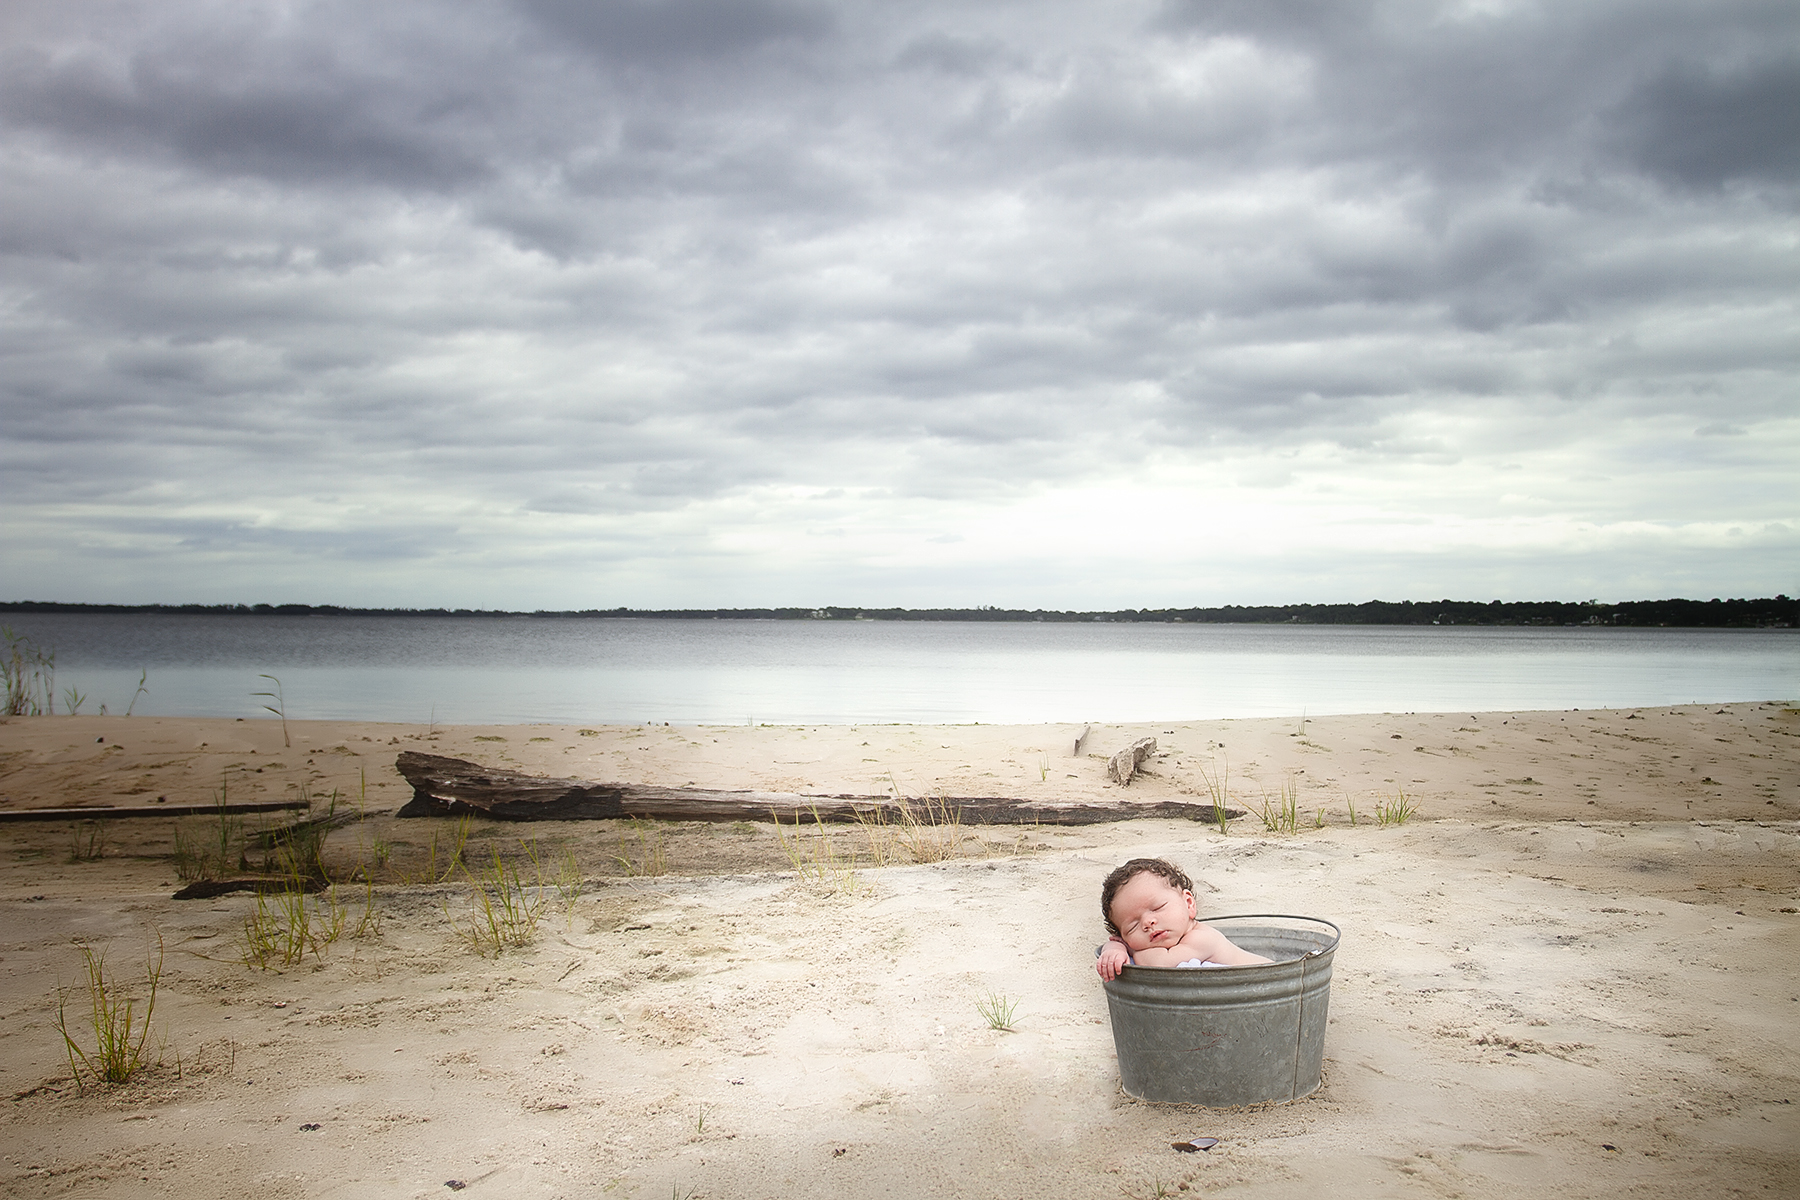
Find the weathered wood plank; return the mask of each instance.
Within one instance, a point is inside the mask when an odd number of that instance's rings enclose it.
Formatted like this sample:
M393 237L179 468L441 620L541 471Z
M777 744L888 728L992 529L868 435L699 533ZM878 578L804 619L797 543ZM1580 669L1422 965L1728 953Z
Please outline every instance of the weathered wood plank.
M925 802L864 795L821 795L611 783L538 777L452 758L404 750L397 758L396 767L413 787L414 796L398 813L402 818L476 813L497 819L522 821L645 818L676 821L809 820L844 823L881 814L891 819L903 804L923 807ZM1040 803L1009 797L931 797L932 805L948 805L967 824L1089 825L1145 818L1212 821L1215 809L1210 804L1123 801L1101 805L1070 802ZM1227 817L1243 813L1226 809Z
M0 809L0 822L55 821L84 821L142 818L229 815L303 809L309 807L305 801L270 801L266 802L234 802L222 806L215 803L168 804L30 809Z

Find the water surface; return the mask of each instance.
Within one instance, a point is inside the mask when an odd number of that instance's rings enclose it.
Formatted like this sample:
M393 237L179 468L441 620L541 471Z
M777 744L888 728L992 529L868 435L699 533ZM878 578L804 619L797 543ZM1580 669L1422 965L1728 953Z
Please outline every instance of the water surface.
M132 614L10 614L5 623L55 651L58 712L71 684L87 695L82 711L124 711L144 670L149 692L135 701L137 714L264 717L261 673L279 676L289 717L468 723L778 723L1140 721L1370 712L1597 708L1786 699L1800 695L1800 630L1766 630L787 621Z

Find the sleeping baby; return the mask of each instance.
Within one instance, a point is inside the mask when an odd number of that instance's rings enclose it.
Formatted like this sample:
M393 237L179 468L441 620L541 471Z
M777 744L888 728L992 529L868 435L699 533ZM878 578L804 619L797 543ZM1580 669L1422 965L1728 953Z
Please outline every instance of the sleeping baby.
M1262 964L1273 960L1239 948L1218 931L1198 920L1191 880L1173 864L1160 859L1140 858L1130 860L1110 873L1102 886L1101 911L1112 936L1099 953L1096 965L1101 978L1112 981L1126 963L1144 966L1194 968Z

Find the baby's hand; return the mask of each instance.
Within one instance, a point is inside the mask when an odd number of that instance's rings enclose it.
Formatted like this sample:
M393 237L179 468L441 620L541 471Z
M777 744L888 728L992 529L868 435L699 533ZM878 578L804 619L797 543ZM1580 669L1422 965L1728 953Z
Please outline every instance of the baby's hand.
M1096 962L1096 969L1101 978L1109 981L1115 979L1123 966L1128 964L1129 956L1126 947L1117 940L1109 940L1101 950Z

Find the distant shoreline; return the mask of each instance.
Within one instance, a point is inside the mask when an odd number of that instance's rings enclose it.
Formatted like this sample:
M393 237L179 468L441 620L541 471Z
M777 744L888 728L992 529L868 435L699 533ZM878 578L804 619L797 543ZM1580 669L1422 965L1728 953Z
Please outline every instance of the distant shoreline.
M1486 602L1454 600L1204 607L1078 611L1005 609L993 607L922 609L828 606L719 609L603 609L530 611L430 608L364 608L304 604L126 605L24 601L0 602L0 613L153 615L605 619L894 621L1077 623L1299 624L1304 625L1745 628L1800 628L1800 600L1777 594L1774 598L1693 600L1678 598L1613 603L1549 601Z

